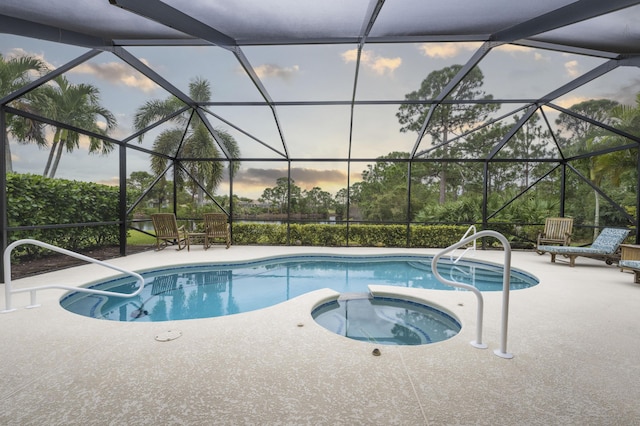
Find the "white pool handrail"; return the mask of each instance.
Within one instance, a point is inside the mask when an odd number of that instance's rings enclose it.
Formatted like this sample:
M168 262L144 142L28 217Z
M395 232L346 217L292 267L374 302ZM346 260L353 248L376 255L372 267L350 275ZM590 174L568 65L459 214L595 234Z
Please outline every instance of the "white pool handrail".
M473 238L473 243L472 247L467 247L454 261L453 251L450 255L450 258L453 262L454 264L458 262L467 252L472 251L474 256L476 251L477 245L477 240ZM473 235L477 234L477 231L475 225L470 225L470 226L465 233L461 239L462 240L466 238L469 234L471 232L473 232L472 236Z
M62 289L101 295L126 298L136 296L141 293L144 287L144 278L139 274L93 258L58 247L33 239L23 239L14 242L5 249L3 260L4 264L5 304L5 309L1 313L11 312L15 310L12 306L12 294L16 293L27 292L31 292L31 303L26 308L33 308L39 306L36 301L36 292L41 290L50 289ZM11 270L11 252L16 246L30 244L35 245L55 251L82 260L104 266L134 277L138 283L138 287L136 291L132 293L120 293L87 288L61 285L47 285L35 287L16 289L12 289Z
M503 296L501 326L501 340L500 349L493 350L496 355L507 359L513 358L512 354L507 352L507 339L508 317L511 261L511 247L506 237L496 231L488 230L483 230L459 241L436 254L432 260L432 271L435 277L440 281L445 284L470 290L476 295L478 302L476 340L471 342L474 347L486 349L487 345L482 343L483 309L484 305L482 293L478 289L473 286L448 280L440 275L437 266L438 261L443 255L464 245L475 239L487 236L491 236L496 238L502 242L505 254L503 272Z

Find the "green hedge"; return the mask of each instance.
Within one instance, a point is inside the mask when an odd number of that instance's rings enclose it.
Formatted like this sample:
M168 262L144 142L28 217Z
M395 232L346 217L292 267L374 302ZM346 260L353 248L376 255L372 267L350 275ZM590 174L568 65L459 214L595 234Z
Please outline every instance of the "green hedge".
M289 240L287 242L287 224L258 224L239 222L233 224L233 243L240 245L286 245L323 246L347 246L347 226L340 224L291 224ZM349 226L349 245L354 246L407 247L407 227L403 225L365 225L355 224ZM444 248L458 241L467 230L467 226L433 225L412 225L410 229L411 235L411 247Z
M119 188L99 184L61 179L52 179L30 174L12 174L7 174L7 214L9 227L50 225L80 223L111 222L118 220ZM75 251L91 247L119 244L119 230L117 224L107 226L86 226L65 228L15 231L9 233L9 242L25 238L35 239L64 248ZM13 251L19 255L34 255L44 250L35 246L25 245L17 248Z

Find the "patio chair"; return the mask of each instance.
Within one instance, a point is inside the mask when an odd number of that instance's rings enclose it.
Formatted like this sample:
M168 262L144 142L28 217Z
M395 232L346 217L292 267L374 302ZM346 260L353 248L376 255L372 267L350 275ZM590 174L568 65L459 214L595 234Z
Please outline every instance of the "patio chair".
M544 230L538 235L537 242L537 246L559 244L565 246L569 246L570 244L573 225L573 218L559 217L551 217L547 219L546 217ZM544 252L537 251L541 256Z
M226 243L227 250L231 244L230 227L227 221L227 215L223 213L206 213L204 215L205 241L204 249L208 249L211 245L211 241L221 239Z
M163 250L169 243L178 245L177 251L186 247L187 235L183 225L179 227L174 213L158 213L151 215L152 220L156 236L156 250Z
M640 245L626 244L621 245L622 250L621 255L621 259L618 264L621 270L622 271L629 270L634 273L634 282L640 285Z
M543 245L537 247L537 252L547 253L551 253L551 262L554 263L557 255L559 254L569 258L569 263L570 267L574 267L576 258L580 256L604 260L609 265L620 260L620 246L631 231L626 229L612 228L604 228L590 247L555 246Z

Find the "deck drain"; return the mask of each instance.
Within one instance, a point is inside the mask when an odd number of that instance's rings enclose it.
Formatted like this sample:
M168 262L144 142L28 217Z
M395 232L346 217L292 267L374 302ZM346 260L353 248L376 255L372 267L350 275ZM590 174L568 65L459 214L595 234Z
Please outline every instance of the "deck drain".
M159 334L155 336L155 340L162 342L165 342L174 340L178 338L182 335L181 331L174 330L170 330Z

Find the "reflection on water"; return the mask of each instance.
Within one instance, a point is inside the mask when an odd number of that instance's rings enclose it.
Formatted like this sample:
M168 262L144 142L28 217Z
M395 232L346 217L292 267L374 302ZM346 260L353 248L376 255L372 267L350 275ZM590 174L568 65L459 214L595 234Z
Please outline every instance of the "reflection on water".
M133 298L109 297L77 293L67 296L62 303L65 308L73 312L92 317L120 321L163 321L222 316L255 310L274 305L316 289L329 288L341 293L368 293L368 286L372 284L461 291L442 284L433 277L429 259L417 256L370 259L342 257L337 260L329 260L319 257L302 256L293 260L283 261L263 261L229 265L203 265L177 268L160 272L145 274L145 288L141 294ZM502 269L477 262L453 265L444 262L439 268L440 273L447 278L475 286L482 291L502 290ZM136 283L129 277L106 282L95 287L129 294L135 290ZM538 283L526 274L512 271L511 289L527 288ZM411 334L405 329L402 333Z

